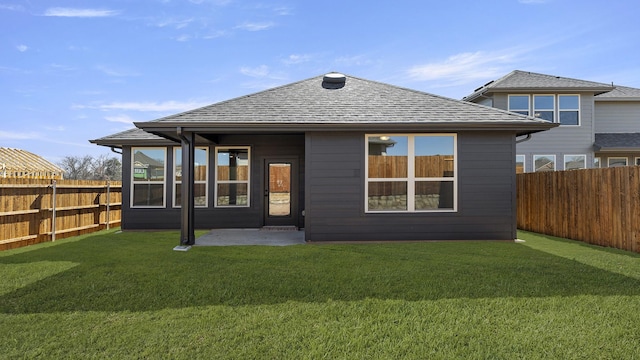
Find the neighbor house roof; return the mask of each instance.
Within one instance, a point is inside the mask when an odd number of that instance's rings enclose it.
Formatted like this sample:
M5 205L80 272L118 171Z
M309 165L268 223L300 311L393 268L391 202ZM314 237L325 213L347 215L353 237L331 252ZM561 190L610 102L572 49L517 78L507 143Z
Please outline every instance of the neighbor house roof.
M612 91L597 95L595 98L595 101L640 101L640 89L636 88L622 86L616 85Z
M147 122L136 122L136 126L148 132L178 141L177 130L205 133L223 133L332 131L364 130L369 131L404 131L421 129L433 131L482 130L515 130L519 135L546 130L556 125L548 122L501 110L391 85L335 73L331 73L210 105L197 109ZM101 145L113 140L112 136L92 141Z
M627 151L640 151L640 133L595 133L594 150L597 151L603 151L614 152L618 151L622 152Z
M613 86L609 84L556 76L518 70L517 69L497 80L489 82L481 87L475 89L473 93L465 97L464 100L471 101L483 95L492 93L503 92L534 92L539 91L568 92L583 91L594 92L594 94L601 94L613 90Z
M59 179L63 178L63 170L59 167L39 156L28 151L12 148L0 147L0 177L23 178Z
M128 130L90 141L92 143L106 146L119 147L123 145L135 145L140 143L140 141L144 141L145 145L159 145L159 146L171 144L174 142L160 136L152 134L138 128L134 128Z

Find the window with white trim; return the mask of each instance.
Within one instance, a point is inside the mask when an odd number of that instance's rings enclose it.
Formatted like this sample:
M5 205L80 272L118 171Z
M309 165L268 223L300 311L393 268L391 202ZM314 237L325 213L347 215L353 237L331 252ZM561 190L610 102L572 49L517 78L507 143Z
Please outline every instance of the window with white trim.
M215 154L216 163L215 172L215 207L250 207L250 147L245 147L228 146L226 147L215 147Z
M194 150L194 207L207 207L208 171L208 147L196 147ZM182 164L182 151L181 147L174 147L174 192L173 207L181 207Z
M457 138L456 134L366 134L367 154L366 165L365 208L366 212L409 212L456 211L457 205Z
M586 155L564 155L564 169L567 170L585 169L586 167Z
M593 168L600 168L601 166L601 158L599 157L594 157L593 162Z
M556 171L555 163L556 159L555 155L533 155L534 167L534 172L551 171Z
M533 111L534 117L551 122L554 122L555 106L555 99L554 95L533 95Z
M580 100L579 95L558 95L558 120L561 125L573 125L575 126L580 125L580 118L579 114L580 104Z
M517 174L526 172L525 171L525 155L516 155L516 172Z
M625 157L609 157L608 160L608 167L613 167L626 166L628 165L627 161L629 160Z
M166 148L157 148L133 147L131 150L132 162L132 169L131 207L165 207L166 162Z
M529 95L508 95L508 110L514 112L524 115L529 115L530 107L529 103L530 99Z
M532 95L526 94L516 94L514 95L508 95L508 110L514 112L525 115L533 114L533 116L550 122L558 123L562 126L580 126L580 95L576 94L536 94ZM530 103L531 96L534 100Z

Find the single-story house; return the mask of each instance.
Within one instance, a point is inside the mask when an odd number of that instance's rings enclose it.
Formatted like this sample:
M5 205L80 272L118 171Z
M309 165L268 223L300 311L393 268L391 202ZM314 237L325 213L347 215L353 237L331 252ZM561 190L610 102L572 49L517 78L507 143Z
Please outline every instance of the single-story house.
M306 241L381 240L515 239L516 235L515 151L517 138L552 128L555 124L519 114L337 73L331 73L152 121L135 123L137 128L90 141L95 144L123 149L123 229L181 229L181 245L194 244L193 228L258 228L272 226L289 226L304 229Z

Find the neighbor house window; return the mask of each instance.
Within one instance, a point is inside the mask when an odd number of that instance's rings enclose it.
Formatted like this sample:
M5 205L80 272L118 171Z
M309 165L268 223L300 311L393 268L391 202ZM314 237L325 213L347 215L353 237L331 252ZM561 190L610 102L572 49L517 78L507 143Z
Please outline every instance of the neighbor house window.
M564 158L564 169L567 170L583 169L586 168L586 155L565 155Z
M608 167L612 167L627 166L628 163L627 162L628 159L625 157L609 157L608 160Z
M529 115L530 108L529 103L530 99L529 95L508 95L508 110L514 112L524 115Z
M415 212L438 211L456 211L456 134L398 135L382 135L367 135L366 188L366 197L365 208L367 212Z
M216 165L215 170L215 207L248 207L250 203L250 196L249 192L250 186L250 147L216 147L215 152Z
M196 147L194 150L194 203L195 207L206 207L207 204L208 155L208 149L205 147ZM181 147L175 147L174 152L174 207L181 207L182 168L182 151Z
M555 155L534 155L533 160L534 158L534 172L551 171L555 171Z
M134 147L132 150L132 186L131 207L165 207L165 202L166 157L166 148L150 148Z
M593 166L595 168L600 168L601 166L601 158L599 157L594 157Z
M525 171L525 155L516 155L516 172L517 174L526 172Z
M636 157L635 160L635 165L638 165L636 166L640 165L640 157Z
M534 117L551 122L554 122L555 104L555 95L533 95L533 103L534 107L533 109Z
M579 95L558 95L558 115L560 125L579 125L579 118L580 120L579 111L580 106L579 101Z

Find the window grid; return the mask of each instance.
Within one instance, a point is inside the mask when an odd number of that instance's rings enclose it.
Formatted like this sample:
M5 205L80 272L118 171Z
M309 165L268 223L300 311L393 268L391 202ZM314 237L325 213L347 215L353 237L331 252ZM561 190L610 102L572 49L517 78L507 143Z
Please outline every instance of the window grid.
M166 205L166 184L167 168L166 164L167 156L167 149L163 147L131 147L131 187L130 204L131 208L164 208ZM160 197L161 203L157 202Z
M365 146L367 146L366 152L367 156L365 171L366 176L365 193L365 210L367 213L412 212L457 212L457 134L371 134L366 136ZM379 178L369 178L369 160L368 139L372 137L383 137L386 136L390 137L397 136L405 136L408 138L407 167L407 177ZM421 136L448 136L453 137L453 159L454 177L415 177L415 138ZM374 182L387 183L405 183L407 186L407 208L404 210L369 210L369 184ZM453 208L420 210L415 210L415 204L416 184L420 182L437 182L439 181L449 182L453 183Z
M251 199L250 195L251 189L250 185L251 173L251 151L249 146L221 146L215 148L215 157L214 202L214 207L219 208L227 208L250 207ZM246 150L247 156L247 167L246 180L219 180L219 170L220 166L219 161L219 153L232 150ZM236 205L238 204L220 204L219 189L219 185L244 185L246 189L246 204Z
M196 155L193 160L197 163L197 151L202 149L205 153L204 171L196 169L194 169L194 184L204 185L204 198L201 202L196 201L194 207L208 207L208 173L209 151L207 147L195 147ZM174 181L173 194L173 207L180 208L181 204L178 197L180 188L182 183L180 175L180 181L178 178L178 167L182 163L181 154L181 147L175 147L173 154L174 158L173 163L173 177ZM198 180L197 173L201 173L200 172L204 174L204 180ZM194 190L194 196L197 196Z

